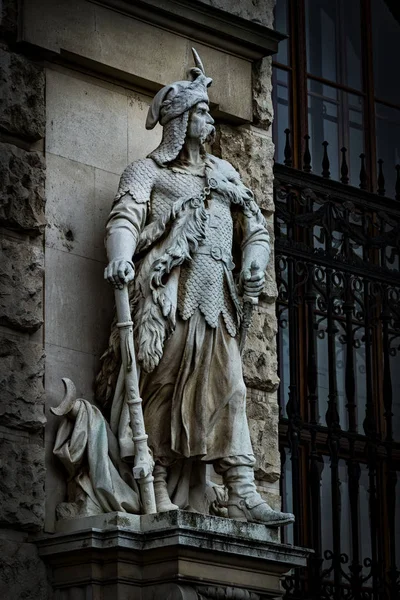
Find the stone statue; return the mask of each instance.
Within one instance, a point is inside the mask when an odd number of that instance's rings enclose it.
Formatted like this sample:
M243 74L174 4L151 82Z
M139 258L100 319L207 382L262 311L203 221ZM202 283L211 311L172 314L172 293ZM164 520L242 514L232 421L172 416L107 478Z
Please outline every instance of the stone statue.
M145 426L154 463L154 487L157 512L181 509L207 512L206 465L211 464L223 480L226 494L225 509L229 517L274 526L284 525L292 521L293 515L273 510L257 492L254 481L254 458L246 415L246 390L242 373L240 346L248 321L243 324L243 312L256 303L264 284L264 275L270 252L269 237L264 219L251 191L244 185L237 171L227 162L206 153L205 144L213 141L215 131L209 109L208 88L213 81L206 75L199 56L194 50L195 67L190 70L190 79L166 86L157 93L149 109L145 128L151 129L159 122L163 128L162 142L148 157L131 163L122 174L118 191L107 224L106 245L109 262L104 276L117 290L129 285L131 315L133 320L138 374ZM130 487L135 497L125 504L119 500L109 503L134 513L133 501L138 502L138 490L121 466L131 463L135 452L118 331L114 320L108 349L103 356L101 370L97 379L97 401L102 405L108 421L103 427L109 438L104 451L121 488ZM71 428L58 437L56 448L65 450L71 442ZM92 410L81 399L79 407L74 406L75 413ZM110 457L110 447L118 449L118 459ZM219 490L216 494L220 504L224 494Z

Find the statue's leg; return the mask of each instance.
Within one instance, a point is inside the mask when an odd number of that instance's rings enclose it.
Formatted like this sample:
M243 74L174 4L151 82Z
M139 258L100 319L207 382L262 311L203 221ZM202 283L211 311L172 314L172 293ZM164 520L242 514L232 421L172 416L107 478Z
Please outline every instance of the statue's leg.
M214 467L217 473L222 475L224 483L228 491L228 516L235 519L261 523L270 526L280 526L293 522L295 517L291 514L273 510L257 491L254 479L254 456L248 455L246 456L233 456L218 460L214 463Z

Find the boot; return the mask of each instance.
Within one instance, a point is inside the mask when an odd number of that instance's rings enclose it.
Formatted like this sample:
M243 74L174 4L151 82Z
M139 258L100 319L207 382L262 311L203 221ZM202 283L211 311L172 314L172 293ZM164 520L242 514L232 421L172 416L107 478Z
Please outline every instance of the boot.
M154 487L157 511L158 512L166 512L179 509L179 507L172 503L168 493L166 480L167 476L167 469L161 465L156 464L154 468L153 474L154 478Z
M224 482L228 490L228 517L238 520L265 524L266 526L276 527L288 524L294 522L294 515L290 513L286 513L273 510L261 496L257 491L254 481L254 472L252 467L248 466L239 466L228 469L223 475Z

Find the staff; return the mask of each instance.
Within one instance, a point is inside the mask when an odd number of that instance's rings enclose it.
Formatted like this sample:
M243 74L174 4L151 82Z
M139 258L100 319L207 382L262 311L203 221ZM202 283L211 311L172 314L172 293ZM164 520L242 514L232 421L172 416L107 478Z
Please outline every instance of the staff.
M115 297L117 316L117 326L119 330L122 362L125 374L126 401L128 405L135 452L134 458L133 477L138 480L144 514L157 513L153 481L153 463L147 443L142 407L142 401L140 397L137 374L133 335L133 323L131 319L128 287L126 283L121 289L115 289Z
M252 319L254 309L258 304L258 297L251 296L247 294L243 294L243 311L241 327L239 340L239 344L240 354L242 354L244 349L248 331L250 327ZM259 270L259 266L256 261L252 261L250 268L250 281L253 276L257 274Z

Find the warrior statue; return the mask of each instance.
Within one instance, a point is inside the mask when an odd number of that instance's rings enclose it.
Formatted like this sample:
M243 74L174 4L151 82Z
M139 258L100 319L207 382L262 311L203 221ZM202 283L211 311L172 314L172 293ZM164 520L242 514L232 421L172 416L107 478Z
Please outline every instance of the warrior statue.
M293 515L273 510L258 493L254 481L254 458L246 415L246 389L243 379L240 350L240 337L243 333L243 295L255 304L264 286L264 275L270 252L269 237L264 219L251 191L244 185L237 171L227 162L206 153L205 144L213 141L215 131L209 109L208 88L213 81L205 74L200 58L194 50L196 67L190 69L190 79L163 87L154 98L147 115L146 128L151 130L159 122L163 128L162 142L148 157L129 165L123 173L107 225L106 245L109 262L104 276L117 290L129 284L140 392L148 443L154 462L154 492L158 512L180 509L204 512L205 466L210 463L222 478L226 491L227 515L231 518L277 526L292 522ZM107 430L111 430L123 463L129 463L135 453L131 420L125 399L127 393L117 328L114 321L108 351L103 355L101 371L97 379L97 401L103 405L108 416Z

